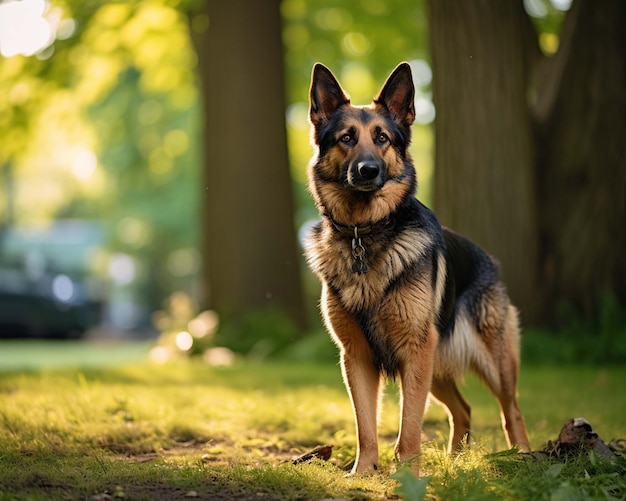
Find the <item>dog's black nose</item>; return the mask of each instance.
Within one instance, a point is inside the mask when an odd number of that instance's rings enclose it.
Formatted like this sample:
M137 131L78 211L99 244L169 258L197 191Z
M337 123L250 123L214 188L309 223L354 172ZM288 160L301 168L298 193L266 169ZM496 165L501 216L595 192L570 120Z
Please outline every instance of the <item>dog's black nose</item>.
M377 177L380 171L380 167L377 162L367 161L362 161L357 164L357 169L360 176L364 179L373 179Z

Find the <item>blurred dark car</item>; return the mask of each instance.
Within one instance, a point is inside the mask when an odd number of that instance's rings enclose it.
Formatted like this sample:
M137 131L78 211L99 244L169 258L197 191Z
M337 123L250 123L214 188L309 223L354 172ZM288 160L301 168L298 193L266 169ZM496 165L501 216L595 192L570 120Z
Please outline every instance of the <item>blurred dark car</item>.
M32 227L6 227L0 236L0 338L35 337L78 338L90 328L99 324L102 318L104 282L91 273L93 260L101 248L105 231L95 222L69 220L57 222L44 228Z

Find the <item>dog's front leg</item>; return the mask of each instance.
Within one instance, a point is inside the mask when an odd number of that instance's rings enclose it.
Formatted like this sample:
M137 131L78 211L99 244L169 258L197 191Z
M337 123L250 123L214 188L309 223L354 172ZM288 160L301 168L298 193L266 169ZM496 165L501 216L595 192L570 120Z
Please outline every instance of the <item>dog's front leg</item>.
M355 463L352 469L352 473L360 473L378 469L377 413L379 393L380 375L373 362L369 346L358 346L359 343L351 343L342 349L341 360L344 380L350 396L354 412L357 432L357 453Z
M419 465L417 460L421 450L422 423L428 396L432 382L434 358L438 337L435 327L431 325L429 329L415 338L416 342L407 342L404 346L402 352L402 365L400 370L401 410L400 430L396 446L396 458L399 462L412 461L411 468L415 474L419 476Z
M378 468L377 416L380 381L381 375L374 362L374 358L370 347L363 332L353 316L346 311L336 294L330 291L326 286L322 288L322 308L325 322L335 342L341 350L341 362L343 378L350 397L355 417L357 433L357 456L351 473L361 473Z

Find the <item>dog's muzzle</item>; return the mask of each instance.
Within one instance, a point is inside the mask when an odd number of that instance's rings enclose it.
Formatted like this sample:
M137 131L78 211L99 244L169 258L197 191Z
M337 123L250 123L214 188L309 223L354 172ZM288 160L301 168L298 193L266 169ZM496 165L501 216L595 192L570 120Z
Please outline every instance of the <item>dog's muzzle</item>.
M349 171L348 180L348 185L352 188L359 191L373 191L379 189L384 185L385 179L385 167L382 161L371 159L367 159L353 163Z

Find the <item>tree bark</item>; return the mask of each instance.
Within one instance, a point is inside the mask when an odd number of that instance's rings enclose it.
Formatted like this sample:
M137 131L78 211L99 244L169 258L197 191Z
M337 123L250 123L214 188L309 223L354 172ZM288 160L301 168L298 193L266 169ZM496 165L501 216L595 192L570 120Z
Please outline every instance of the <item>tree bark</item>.
M293 218L293 207L286 141L284 75L279 0L229 0L208 2L209 29L195 38L205 112L205 147L203 229L205 261L205 280L209 305L227 320L235 320L251 311L268 308L285 312L301 326L305 322L300 279L300 261Z
M434 0L429 3L430 40L433 70L433 94L436 111L435 132L434 205L442 223L466 235L500 260L504 279L514 302L522 307L526 318L533 318L537 312L534 299L537 261L537 241L534 184L534 148L531 122L526 103L529 74L523 46L525 34L525 15L521 2L493 0L476 0L469 2L454 0Z
M587 315L593 312L601 294L614 293L622 305L626 305L626 186L626 3L621 0L581 0L574 4L569 14L568 37L552 63L563 66L554 98L538 116L539 155L537 164L539 205L543 216L540 222L541 259L547 304L566 302Z
M435 204L442 221L477 241L502 261L504 277L514 301L520 306L526 323L554 323L558 318L558 306L565 302L585 314L592 314L602 294L614 293L622 307L626 305L626 233L624 229L626 206L626 4L621 0L575 0L563 24L558 52L550 58L539 55L536 35L520 1L478 0L472 2L433 0L429 3L436 117Z

